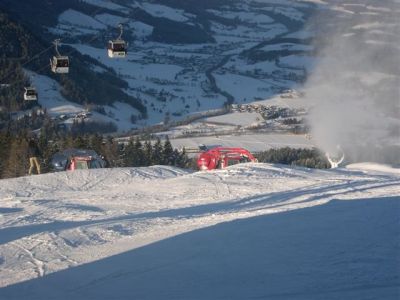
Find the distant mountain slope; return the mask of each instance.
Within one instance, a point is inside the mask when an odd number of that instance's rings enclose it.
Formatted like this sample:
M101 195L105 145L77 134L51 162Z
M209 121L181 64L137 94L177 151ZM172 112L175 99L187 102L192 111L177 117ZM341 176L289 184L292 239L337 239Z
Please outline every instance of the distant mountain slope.
M18 2L7 0L2 0L0 3L0 9L8 13L16 20L27 26L36 33L44 34L43 29L46 27L55 26L58 21L58 16L64 11L68 9L75 9L87 12L93 11L97 7L83 1L75 0L41 1L43 0L18 1Z
M216 75L220 68L224 74L223 66L230 58L235 59L236 55L243 52L240 63L245 62L248 52L243 51L251 48L255 45L290 31L299 29L313 9L313 5L296 5L296 9L287 10L289 3L282 4L266 3L265 7L253 1L247 1L242 5L240 1L152 1L104 1L100 0L74 1L57 1L53 2L33 1L19 3L5 0L0 3L0 8L7 12L12 18L27 27L47 45L51 45L52 40L60 37L62 41L61 53L68 53L71 57L71 73L62 77L63 94L70 100L80 103L111 104L116 101L129 103L138 110L131 113L138 119L149 116L148 125L166 119L183 118L186 114L220 107L233 101L241 102L246 99L238 99L220 83ZM123 38L129 42L128 57L125 62L111 61L105 57L104 47L108 40L116 37L118 33L115 26L119 23L125 24ZM249 99L270 94L293 83L290 78L301 81L305 73L299 69L293 77L293 71L278 67L280 71L278 77L286 78L284 83L264 83L251 78L259 92L255 95L249 90ZM269 61L279 57L279 51L273 56L262 57L258 62ZM42 67L50 53L45 54L38 64ZM305 53L298 51L284 54ZM266 74L271 74L272 70L266 70Z
M0 11L0 43L3 47L0 47L0 84L2 84L2 88L0 88L0 106L8 110L18 110L23 108L23 96L24 86L29 86L30 82L29 78L24 74L23 67L30 65L37 68L39 66L36 55L41 53L46 47L44 41L39 38L16 21L11 20L8 15ZM48 65L48 57L45 64Z
M377 1L296 0L190 1L165 0L161 1L99 0L24 1L20 2L5 0L0 2L0 8L31 31L46 48L56 38L62 38L61 52L71 54L71 74L62 77L63 94L70 100L81 104L92 103L106 106L121 102L130 103L132 107L123 118L125 123L131 122L133 128L188 119L195 113L218 109L233 103L237 104L268 100L288 90L302 89L327 49L349 41L359 40L359 45L376 46L379 51L377 58L369 57L371 67L377 71L398 77L398 66L390 61L399 53L395 42L387 42L388 32L394 29L399 16L398 4L393 0ZM108 59L105 48L108 40L118 37L118 23L123 25L123 38L128 44L128 54L126 59ZM356 71L370 77L371 70L364 67L366 63L358 62ZM52 49L38 60L39 66L45 66ZM119 119L108 106L103 108L104 113ZM391 98L397 92L391 87ZM297 102L308 103L304 97ZM28 66L35 72L41 69ZM337 79L342 74L334 74Z
M0 78L1 84L11 84L8 90L2 89L2 101L1 105L9 109L23 108L22 97L23 87L29 85L29 78L23 76L21 66L33 71L50 77L58 81L62 87L62 93L67 99L80 104L111 104L116 101L128 103L138 111L141 115L146 116L146 108L136 97L127 94L122 90L127 87L127 83L117 77L115 71L103 66L97 61L89 57L84 56L69 47L60 47L60 53L68 55L71 59L70 73L65 76L54 75L49 69L49 60L55 53L50 40L45 35L43 31L38 30L35 26L26 28L36 19L25 15L22 19L17 18L18 22L13 20L18 14L12 11L13 6L9 9L14 15L10 18L3 13L0 20L2 27L0 38L4 46L0 50L0 56L3 57ZM32 10L26 3L20 7L21 11L27 10L34 14L40 9L40 5ZM91 69L95 66L102 68L103 72L97 73ZM17 104L10 105L10 101Z

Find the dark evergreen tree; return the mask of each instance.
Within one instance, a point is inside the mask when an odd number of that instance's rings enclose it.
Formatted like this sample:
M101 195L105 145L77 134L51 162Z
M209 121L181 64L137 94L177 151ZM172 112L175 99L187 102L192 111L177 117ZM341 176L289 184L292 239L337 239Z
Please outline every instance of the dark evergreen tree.
M26 175L28 172L28 164L29 166L28 160L27 141L19 137L12 140L10 147L9 155L4 173L4 177L7 178L17 177Z
M190 166L189 164L190 160L187 155L186 152L185 148L184 147L182 151L178 151L177 149L174 149L174 156L175 160L174 161L174 165L181 168L189 168Z
M151 143L148 139L144 144L144 148L143 153L144 160L143 164L149 166L147 165L152 165L154 164L154 160L153 157L154 157L152 144Z
M174 150L170 141L168 137L167 138L164 143L162 155L161 164L170 165L175 165L176 156L175 158L174 155Z
M89 140L88 140L87 136L77 136L74 140L73 145L75 148L82 149L88 149L90 148L89 144Z
M8 161L9 155L9 151L11 147L11 135L7 132L0 132L0 178L3 178Z
M271 149L267 151L258 154L257 158L259 162L276 163L302 166L312 168L328 168L329 164L323 154L319 150L315 149L296 149L285 147L286 148L275 149Z
M107 163L108 168L109 167L122 167L123 165L122 149L121 149L116 141L111 137L107 137L106 141L104 142L102 146L101 153L104 157Z
M159 137L158 139L157 137L156 141L153 146L153 160L152 164L157 165L165 164L164 163L163 158L164 160L163 151L163 146Z
M74 140L72 135L70 133L69 135L63 136L61 140L60 147L62 149L66 149L74 147Z
M143 145L138 137L135 139L134 146L134 157L135 157L133 165L136 166L144 166L144 152Z
M58 145L54 143L54 141L49 139L46 133L49 131L41 131L41 133L39 137L38 144L41 155L40 159L41 163L41 173L45 173L50 171L51 169L50 165L51 157L58 151Z
M90 135L89 141L89 145L90 149L92 149L97 152L96 153L100 154L101 152L103 141L103 137L97 133L91 136Z
M134 139L132 138L130 138L128 142L123 148L124 153L123 154L123 160L124 166L129 167L135 166L134 165L135 154L134 147Z

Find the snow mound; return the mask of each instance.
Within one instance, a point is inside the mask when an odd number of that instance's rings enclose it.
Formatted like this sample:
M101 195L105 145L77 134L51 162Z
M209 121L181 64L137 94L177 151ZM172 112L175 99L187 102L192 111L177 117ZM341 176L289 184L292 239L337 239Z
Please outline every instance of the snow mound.
M258 163L246 163L208 172L194 172L166 166L85 170L38 175L0 181L0 299L240 299L257 298L282 299L398 299L400 250L398 242L400 235L399 221L400 209L400 173L362 172L358 169L346 168L322 170Z
M104 190L121 185L132 186L130 185L139 184L143 181L156 180L161 180L173 178L190 173L189 171L173 167L165 166L150 166L152 167L134 168L111 168L99 169L81 170L42 174L43 175L30 176L1 180L3 184L0 185L0 193L9 192L13 191L15 196L30 195L30 191L44 191L48 192L53 191L69 191L73 190L77 191L90 190Z
M389 165L370 162L366 162L364 163L358 163L347 165L346 168L352 170L372 171L382 172L385 173L400 174L400 168L397 168Z

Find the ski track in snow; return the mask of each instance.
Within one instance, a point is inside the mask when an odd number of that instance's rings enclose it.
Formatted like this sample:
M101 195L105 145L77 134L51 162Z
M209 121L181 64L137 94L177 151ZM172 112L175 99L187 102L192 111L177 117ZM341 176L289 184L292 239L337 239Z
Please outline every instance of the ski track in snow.
M325 204L332 200L349 200L385 197L397 197L400 193L400 174L359 169L314 170L267 164L242 164L225 169L208 172L191 172L173 167L159 166L144 168L131 168L88 170L58 173L2 180L0 186L0 209L3 213L0 219L0 286L6 286L114 255L134 249L187 232L226 222L263 215L273 214ZM97 278L84 284L81 288L106 280L110 276L115 279L125 274L109 274L104 278ZM153 271L164 266L157 265L141 272Z

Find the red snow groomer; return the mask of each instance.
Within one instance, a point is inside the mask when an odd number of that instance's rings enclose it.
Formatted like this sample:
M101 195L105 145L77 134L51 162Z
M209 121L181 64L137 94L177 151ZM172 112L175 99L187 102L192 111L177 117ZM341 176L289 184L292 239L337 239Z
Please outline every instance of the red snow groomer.
M249 162L257 162L257 159L247 150L243 148L220 147L216 147L205 151L199 154L197 162L198 168L201 170L206 170L221 169L234 164Z

